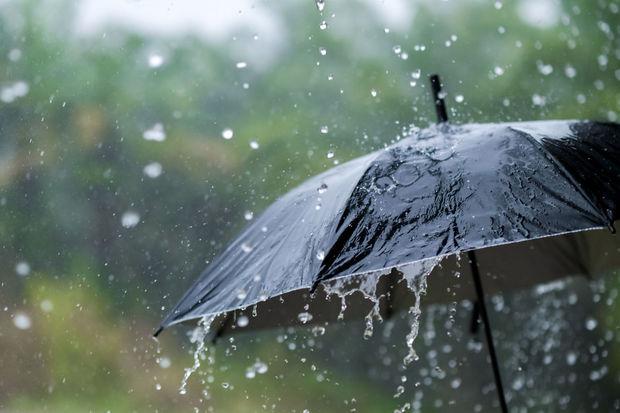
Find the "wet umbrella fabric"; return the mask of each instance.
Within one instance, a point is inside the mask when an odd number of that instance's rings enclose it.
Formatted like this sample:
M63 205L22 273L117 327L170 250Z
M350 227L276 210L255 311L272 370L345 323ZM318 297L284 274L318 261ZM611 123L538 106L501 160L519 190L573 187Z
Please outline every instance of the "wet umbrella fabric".
M310 179L278 200L257 219L208 267L161 324L162 328L184 321L245 308L260 302L257 324L269 325L294 322L304 302L312 299L307 293L324 282L361 273L384 272L391 268L417 273L432 269L436 258L481 248L478 260L483 273L508 263L501 276L485 279L485 287L489 293L548 281L560 276L581 274L591 276L618 266L616 254L607 254L595 245L609 246L609 236L600 231L576 232L611 227L620 215L620 125L582 121L546 121L521 123L452 125L442 124L417 131L388 148L351 161ZM429 295L431 301L441 301L441 288L432 290L435 274L452 272L456 264L452 258L431 273ZM392 271L390 279L377 286L377 290L391 291L393 296L403 295L393 285L400 271ZM330 313L339 306L328 303L318 310L320 319L331 319ZM533 249L538 251L534 268L524 268L532 259L525 261ZM472 288L465 287L463 297L473 297ZM284 296L286 307L270 298ZM392 298L392 307L398 307L398 302ZM291 314L290 305L298 306ZM545 237L563 235L550 240Z

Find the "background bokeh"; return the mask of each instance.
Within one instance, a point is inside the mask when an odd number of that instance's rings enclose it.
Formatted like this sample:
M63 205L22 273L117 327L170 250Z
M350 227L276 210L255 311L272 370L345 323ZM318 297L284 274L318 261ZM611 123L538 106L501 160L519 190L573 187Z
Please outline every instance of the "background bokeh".
M564 0L466 1L402 0L328 1L322 14L312 1L192 1L0 0L0 412L130 412L176 411L275 412L390 412L409 401L413 411L491 411L495 400L491 375L480 340L467 336L468 302L424 310L418 345L421 363L409 372L400 371L395 361L405 349L406 314L380 327L372 340L361 340L361 324L331 326L323 336L308 330L280 330L228 338L215 347L216 362L192 379L186 396L178 392L184 368L192 365L191 346L183 326L165 332L159 344L150 337L156 325L204 267L245 225L279 195L320 171L395 141L413 127L425 127L435 119L426 76L438 71L445 82L450 119L455 122L492 122L561 118L583 118L617 121L620 107L620 2L609 0ZM493 316L500 328L510 398L524 411L608 411L620 408L620 320L617 279L610 277L597 283L567 282L542 293L536 290L495 298ZM247 379L247 369L259 360L268 370ZM399 381L406 386L405 394L394 398Z

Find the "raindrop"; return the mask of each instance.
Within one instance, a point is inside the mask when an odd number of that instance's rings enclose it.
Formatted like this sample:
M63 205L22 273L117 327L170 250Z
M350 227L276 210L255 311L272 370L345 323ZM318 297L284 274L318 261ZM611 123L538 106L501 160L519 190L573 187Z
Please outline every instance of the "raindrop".
M245 211L244 216L245 220L247 220L248 221L253 219L254 213L251 211Z
M326 48L322 47L319 47L319 53L323 56L324 56L328 53L327 52Z
M162 388L161 384L157 383L156 383L155 387L158 391L162 389Z
M331 150L329 151L328 151L326 156L327 156L328 159L330 159L334 157L335 155L333 151Z
M327 29L327 25L326 21L322 21L319 26L320 29L323 30Z
M148 58L148 64L150 68L157 68L163 65L164 61L164 59L161 55L157 54L151 54Z
M166 357L161 357L158 362L159 366L164 369L166 369L170 367L172 363L171 362L170 358Z
M537 68L540 73L546 76L551 74L553 71L553 66L549 64L545 64L541 61L538 61L537 64Z
M319 261L323 261L325 257L325 255L324 251L318 251L316 255L316 257Z
M241 61L236 63L236 68L241 69L242 69L247 67L247 62Z
M496 76L500 76L504 74L505 72L505 71L502 67L498 66L496 66L495 68L494 66L493 72Z
M31 268L28 262L25 261L21 261L16 264L15 269L16 274L20 276L24 277L29 275L31 271Z
M312 320L313 318L312 314L308 312L303 312L298 314L298 320L303 324L305 324Z
M577 72L576 70L573 66L569 65L566 65L565 68L565 73L566 77L573 79L577 74Z
M10 103L18 98L23 97L27 95L29 91L29 86L26 82L22 81L18 81L10 85L9 85L0 89L0 100L5 103Z
M322 183L317 190L319 194L323 194L328 188L328 186L324 183Z
M462 103L464 100L464 96L459 94L455 96L455 101L458 103Z
M8 56L9 60L13 62L19 61L22 55L22 51L20 49L14 48L9 51Z
M239 300L244 300L247 296L247 292L243 289L239 289L237 292L236 298Z
M148 164L143 168L143 172L147 177L152 178L156 178L160 176L162 172L162 165L157 162L153 162Z
M233 138L234 134L233 130L229 128L227 128L222 131L221 135L224 139L229 140Z
M392 49L395 54L400 54L402 51L402 49L400 45L394 45Z
M40 307L42 311L46 313L49 313L54 310L52 309L54 308L53 304L49 299L45 299L40 303Z
M536 94L535 93L532 97L532 103L536 106L545 106L546 102L546 98L543 96Z
M250 144L250 148L255 150L259 148L259 143L257 141L253 140L251 142L250 140L249 146Z
M261 374L265 374L268 370L268 365L261 361L257 361L254 366L255 369L257 373Z
M143 137L145 140L152 141L161 142L166 139L166 135L162 123L156 123L149 129L143 132Z
M238 326L242 328L248 326L249 322L249 318L247 316L243 315L242 315L237 318L237 326Z
M315 0L316 6L319 12L323 12L325 8L325 0Z
M372 97L376 97L378 93L377 92L374 88L372 89L371 89L370 93Z
M595 329L596 328L598 324L597 320L591 317L589 317L588 319L587 317L586 323L585 325L587 330L591 331Z
M241 249L244 253L248 253L252 251L253 249L253 247L249 244L246 242L245 242L241 244Z
M27 330L27 329L31 328L32 324L30 317L26 314L22 312L18 312L14 315L13 320L14 326L21 330Z
M567 353L566 357L566 361L568 365L575 365L577 360L577 355L575 352L571 351L572 352Z
M129 229L135 227L140 221L140 216L137 212L133 211L128 211L123 214L121 218L121 222L122 226Z
M410 73L412 78L417 80L420 79L421 75L421 71L422 70L418 69Z
M330 131L329 130L328 126L321 126L320 131L322 134L326 134Z

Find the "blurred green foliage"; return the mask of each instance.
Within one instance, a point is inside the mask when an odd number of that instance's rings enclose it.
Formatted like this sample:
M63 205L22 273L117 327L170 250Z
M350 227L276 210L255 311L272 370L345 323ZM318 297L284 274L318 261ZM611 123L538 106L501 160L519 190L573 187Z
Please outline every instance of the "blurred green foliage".
M421 128L433 122L433 110L426 85L428 73L440 72L446 84L450 117L455 122L489 122L557 118L587 118L616 120L620 109L620 15L616 1L569 0L558 3L557 22L549 27L537 27L519 16L526 1L497 3L475 0L464 2L417 1L408 6L416 10L405 27L388 30L375 10L388 4L328 2L324 16L308 1L259 3L281 20L280 44L270 44L245 29L226 39L208 42L198 36L144 35L117 26L96 35L77 34L70 23L77 17L77 2L59 1L43 6L34 1L6 2L0 5L0 91L22 81L29 87L25 96L0 101L0 263L0 352L0 411L167 411L190 408L201 396L198 390L183 398L176 391L187 357L166 371L155 364L156 344L149 339L151 330L212 257L245 225L244 211L259 212L278 196L308 177L333 165L393 142L413 125ZM299 378L299 393L288 393L275 411L295 411L309 394L322 394L322 412L343 410L335 401L343 390ZM379 411L391 402L391 395L374 394L366 381L349 377L339 381L360 393L358 411ZM222 411L255 411L256 406L240 398L214 397ZM33 327L20 332L10 322L17 310L31 315ZM161 122L167 138L162 142L144 140L143 132ZM258 380L248 383L246 399L259 400L267 385ZM173 354L187 344L173 332L165 341L166 350ZM248 360L232 358L223 379L244 370ZM155 161L163 165L163 174L153 180L143 173L144 166ZM122 227L122 215L128 211L138 212L141 221L133 228ZM163 66L149 68L148 57L154 49L166 56ZM15 266L24 260L33 270L26 278L15 275ZM246 52L249 66L240 70L235 65ZM234 129L233 140L220 137L224 128ZM54 304L48 313L39 307L44 300ZM277 350L256 348L274 355ZM319 28L325 18L328 29Z

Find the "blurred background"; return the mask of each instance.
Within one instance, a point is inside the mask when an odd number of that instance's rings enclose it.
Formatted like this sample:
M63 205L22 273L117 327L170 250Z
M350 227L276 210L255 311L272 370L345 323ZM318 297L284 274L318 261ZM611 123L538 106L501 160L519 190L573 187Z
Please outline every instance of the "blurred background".
M435 71L443 75L450 119L456 123L578 118L617 121L620 110L620 3L613 0L444 0L392 0L326 1L322 13L312 0L271 1L107 0L0 1L0 412L169 412L173 411L290 412L496 411L493 379L481 338L468 334L471 302L424 308L416 349L422 359L405 372L399 366L409 319L405 313L377 327L371 340L362 340L363 323L330 326L325 333L310 329L285 329L228 337L208 352L215 358L191 378L187 395L178 393L184 368L193 365L192 346L182 325L165 332L158 344L150 336L164 315L225 244L272 201L307 178L334 165L394 142L414 127L425 127L435 120L426 76ZM617 276L595 282L569 281L492 299L510 404L520 411L620 411L620 314Z

